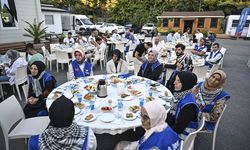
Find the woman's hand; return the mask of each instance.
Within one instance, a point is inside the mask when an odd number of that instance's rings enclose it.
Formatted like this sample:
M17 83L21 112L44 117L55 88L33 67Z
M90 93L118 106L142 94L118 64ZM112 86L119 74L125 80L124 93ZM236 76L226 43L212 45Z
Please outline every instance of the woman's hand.
M26 102L32 105L37 103L39 99L37 98L31 97L27 99Z

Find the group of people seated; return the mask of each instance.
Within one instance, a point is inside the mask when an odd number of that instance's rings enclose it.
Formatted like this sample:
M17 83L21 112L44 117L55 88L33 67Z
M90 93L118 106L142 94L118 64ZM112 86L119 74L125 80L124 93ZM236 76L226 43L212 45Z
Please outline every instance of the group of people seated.
M142 128L144 128L145 132L141 139L135 142L121 142L115 147L118 149L149 149L153 148L164 149L171 149L178 148L181 140L184 140L188 134L194 131L198 128L199 121L202 117L206 118L204 130L213 131L216 123L225 106L225 102L231 97L223 90L223 86L226 80L226 74L221 69L214 72L203 82L197 83L197 76L192 71L192 62L191 57L184 53L185 47L182 43L175 46L175 52L177 57L175 65L164 65L159 62L158 57L158 53L160 49L159 41L159 37L156 37L154 43L148 42L138 44L133 53L134 63L140 63L140 67L137 75L148 78L161 83L163 68L171 68L176 70L171 76L166 86L173 94L173 101L168 112L165 108L154 101L146 103L141 109L141 116ZM49 115L50 123L47 129L40 135L31 137L29 143L30 149L59 149L63 148L74 149L96 149L96 138L91 129L83 126L80 126L73 122L74 114L74 105L72 101L63 96L54 101L48 111L46 107L46 99L49 94L57 85L56 79L48 72L41 56L28 43L26 60L21 57L17 51L13 50L9 50L6 54L10 60L10 64L5 66L6 76L0 76L0 82L9 80L13 82L16 69L21 66L26 65L30 71L28 96L24 110L26 118ZM84 49L78 48L73 51L74 59L70 64L69 69L69 79L75 79L93 75L92 64L86 56ZM107 73L128 73L128 62L122 59L122 54L120 50L114 49L112 55L112 59L108 61L106 67ZM219 50L219 43L214 43L210 54L206 62L209 66L218 63L222 56ZM94 34L90 38L92 44L96 46L100 52L107 48L104 40ZM200 44L195 47L192 53L201 57L206 49L201 38ZM69 38L64 42L74 43L69 34ZM80 34L76 42L86 42L85 39L81 40ZM148 59L143 56L147 53Z

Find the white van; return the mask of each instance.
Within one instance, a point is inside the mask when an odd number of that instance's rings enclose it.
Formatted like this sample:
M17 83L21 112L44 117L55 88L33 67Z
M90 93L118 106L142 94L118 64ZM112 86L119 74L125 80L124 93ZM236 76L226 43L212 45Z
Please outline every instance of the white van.
M233 36L235 36L236 29L238 25L239 21L240 15L230 15L226 17L225 28L225 34ZM242 32L241 37L250 37L250 15L248 15L247 20L244 27Z
M95 29L95 26L87 16L85 15L67 14L69 15L62 15L62 27L63 31L73 30L77 31L81 31L83 32L89 29Z

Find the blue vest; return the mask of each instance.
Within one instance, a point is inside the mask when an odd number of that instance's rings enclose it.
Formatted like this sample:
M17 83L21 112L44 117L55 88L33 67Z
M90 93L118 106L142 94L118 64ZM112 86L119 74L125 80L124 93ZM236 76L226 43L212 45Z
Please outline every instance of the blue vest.
M159 61L157 59L156 63L155 61L151 67L152 72L154 72L155 69L160 65L161 65ZM148 61L144 61L144 63L142 65L142 76L143 76L146 69L149 63ZM162 76L160 76L157 81L161 79L159 78Z
M84 66L83 72L81 69L79 65L75 59L74 62L73 60L71 64L72 66L75 78L85 77L86 76L90 76L91 72L92 64L87 61L84 61L85 65Z
M205 47L207 46L203 45L200 47L196 44L194 49L199 52L200 52L204 49L207 48Z
M156 132L151 135L146 141L143 141L143 136L139 141L139 150L149 150L155 148L153 149L166 150L179 150L180 143L180 139L177 134L171 129L172 128L168 126L161 132Z
M212 102L204 107L201 111L201 112L210 113L214 107L216 103L220 100L224 98L226 100L228 100L230 97L230 95L223 90L222 90L220 94L216 97L215 98ZM205 124L206 129L210 131L213 131L215 126L215 123L209 122L206 121ZM199 87L200 89L203 82L201 82L197 85L198 89Z
M207 67L208 65L210 69L213 65L214 64L215 64L219 63L223 56L223 55L220 51L216 53L213 58L216 57L217 55L221 55L221 58L215 62L207 62L206 60L205 64ZM212 58L212 54L215 52L210 52L209 59L211 59Z
M186 139L185 138L188 134L193 132L197 130L198 128L198 119L199 109L196 102L194 95L190 92L191 93L188 93L181 99L177 105L176 113L175 116L175 120L177 120L180 112L182 108L183 108L187 105L190 104L194 104L196 108L196 114L197 120L196 122L192 121L190 122L183 132L178 136L182 139Z

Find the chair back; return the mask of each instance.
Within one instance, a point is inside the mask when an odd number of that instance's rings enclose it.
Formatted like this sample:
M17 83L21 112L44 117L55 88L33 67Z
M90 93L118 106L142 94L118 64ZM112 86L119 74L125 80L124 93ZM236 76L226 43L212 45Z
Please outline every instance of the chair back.
M224 47L222 47L220 51L223 55L223 57L227 49Z
M14 124L21 119L24 119L24 114L22 109L19 103L14 95L11 96L2 102L0 104L0 125L3 132L3 133L5 140L6 146L8 149L8 135L9 131Z
M49 56L49 53L45 47L46 46L42 46L41 48L43 52L43 54L45 57Z
M18 67L15 73L15 84L19 84L18 85L23 83L27 81L28 79L27 70L27 66L26 65L24 66Z
M152 42L152 37L145 37L144 42Z
M116 44L115 48L121 51L121 53L124 53L124 48L125 48L123 43L119 44Z
M217 121L215 125L214 131L213 131L215 135L217 132L217 130L221 119L226 109L227 105L225 103L225 105L220 115L220 116Z
M24 92L25 101L28 97L29 85L29 84L25 84L22 86L23 94Z
M137 44L130 44L129 47L129 51L134 51L137 46Z
M54 50L56 46L59 46L59 43L55 43L57 44L50 44L50 50L52 54L55 50Z
M57 63L68 63L70 60L67 52L63 51L55 51L55 55L56 57Z
M133 59L133 51L129 51L126 56L126 61L129 63L133 61L132 57Z
M214 72L219 69L220 65L218 64L213 64L212 68L210 69L208 77Z
M195 139L197 134L204 126L205 122L205 118L204 117L200 120L198 129L196 131L189 134L184 141L181 142L180 150L193 150L194 144Z
M195 66L193 69L193 73L196 74L197 78L198 78L198 82L204 81L207 77L209 72L208 71L208 67L207 66L203 66L199 67L200 66Z

